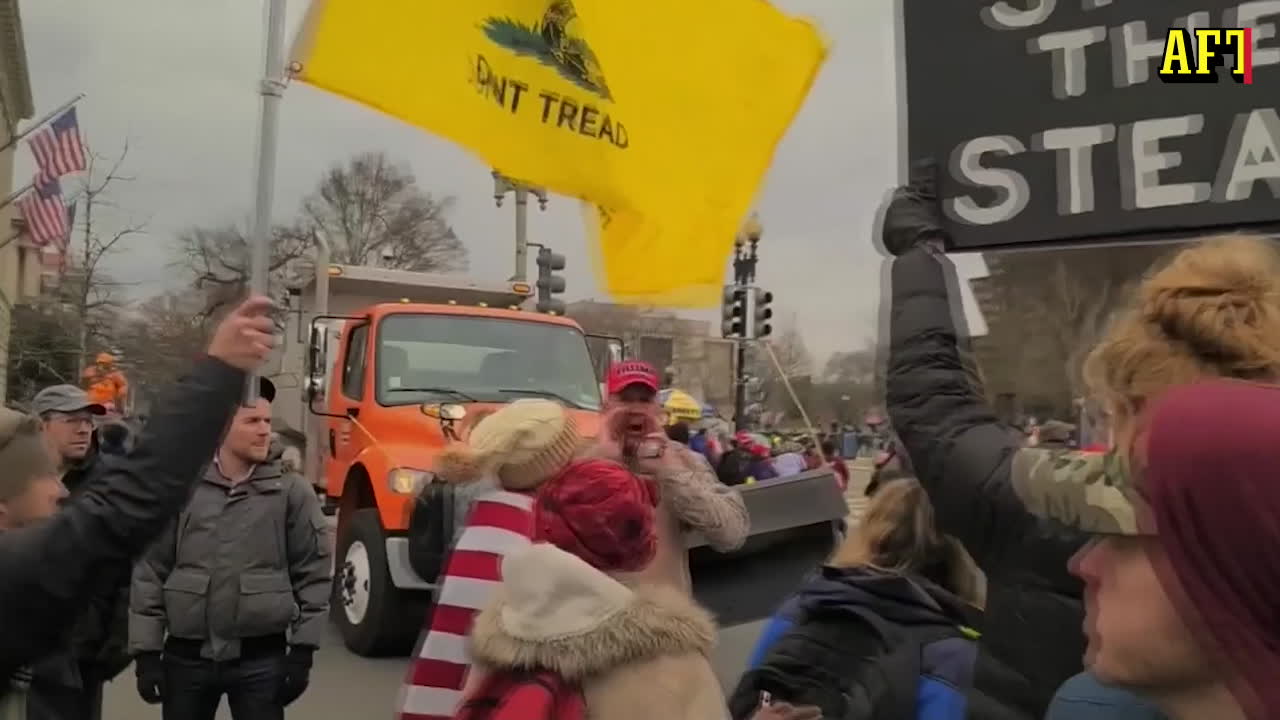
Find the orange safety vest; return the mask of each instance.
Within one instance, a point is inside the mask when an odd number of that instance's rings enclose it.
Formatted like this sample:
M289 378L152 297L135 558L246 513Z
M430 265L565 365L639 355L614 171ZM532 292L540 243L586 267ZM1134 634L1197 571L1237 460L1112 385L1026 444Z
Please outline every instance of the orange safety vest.
M85 388L91 402L102 404L112 403L118 406L123 404L128 385L123 373L114 369L103 372L95 365L85 369L83 375L85 382Z

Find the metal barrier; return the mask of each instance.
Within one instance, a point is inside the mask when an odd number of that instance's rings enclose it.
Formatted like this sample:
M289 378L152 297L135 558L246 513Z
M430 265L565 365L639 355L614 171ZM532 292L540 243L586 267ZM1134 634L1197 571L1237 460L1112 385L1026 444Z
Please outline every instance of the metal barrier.
M739 487L751 518L751 532L744 547L731 553L715 553L698 534L690 534L690 565L695 597L705 607L714 612L722 629L767 618L786 597L796 590L805 576L813 571L831 555L839 538L838 529L848 510L834 473L829 469L820 469Z

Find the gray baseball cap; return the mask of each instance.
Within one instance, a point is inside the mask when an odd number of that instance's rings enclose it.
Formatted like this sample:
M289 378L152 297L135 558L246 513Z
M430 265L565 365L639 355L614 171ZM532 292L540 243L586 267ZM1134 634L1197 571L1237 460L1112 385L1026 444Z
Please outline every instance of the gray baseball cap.
M67 384L61 384L48 387L40 391L31 402L31 412L36 415L41 416L49 412L73 413L86 410L95 415L103 415L107 412L105 406L90 401L85 391L73 385Z

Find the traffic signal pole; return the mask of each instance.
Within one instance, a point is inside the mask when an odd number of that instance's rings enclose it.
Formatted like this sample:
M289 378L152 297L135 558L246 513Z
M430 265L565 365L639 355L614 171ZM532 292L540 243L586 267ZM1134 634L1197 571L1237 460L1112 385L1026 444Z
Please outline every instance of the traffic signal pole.
M565 286L564 276L555 274L559 270L564 270L565 264L564 256L553 252L549 247L535 243L528 244L538 248L538 280L536 284L538 288L538 299L535 308L538 312L553 315L565 315L565 303L556 296L564 292Z
M735 383L734 416L734 425L735 431L745 429L746 423L745 409L746 405L746 375L745 371L746 359L746 343L743 339L736 342Z
M515 197L515 270L510 280L522 282L527 280L528 227L528 202L530 194L537 198L541 209L545 210L549 200L545 190L524 184L506 177L495 170L492 174L494 181L494 197L496 205L500 208L507 194L512 193Z
M758 244L763 231L753 215L742 233L736 240L733 262L734 277L733 306L741 311L741 327L730 327L730 335L734 337L736 344L734 430L746 429L746 387L747 383L746 360L746 343L752 335L750 312L751 295L748 288L754 280L758 256Z
M758 219L753 215L747 222L740 235L736 238L733 260L734 282L725 288L722 300L722 336L735 342L734 392L734 425L740 431L747 426L747 343L753 340L763 340L771 334L772 294L754 286L758 256L758 247L763 231Z
M512 277L512 281L525 281L527 274L527 252L528 242L527 233L528 191L523 187L518 186L514 189L515 201L515 271Z

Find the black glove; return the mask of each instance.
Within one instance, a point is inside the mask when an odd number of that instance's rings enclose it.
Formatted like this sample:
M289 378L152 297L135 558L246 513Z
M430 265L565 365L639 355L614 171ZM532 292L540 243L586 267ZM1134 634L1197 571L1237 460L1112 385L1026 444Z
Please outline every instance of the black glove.
M930 240L940 244L945 242L947 238L937 194L937 166L932 159L913 162L908 184L895 190L886 211L882 231L882 238L885 249L895 257Z
M277 699L282 706L287 706L299 698L309 686L309 677L312 665L313 649L308 647L292 646L284 662L284 669L277 695Z
M147 704L160 704L164 698L164 671L161 652L145 652L135 656L135 668L137 679L137 688L140 696Z

